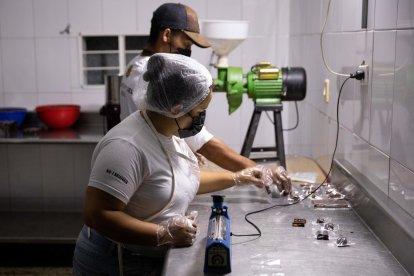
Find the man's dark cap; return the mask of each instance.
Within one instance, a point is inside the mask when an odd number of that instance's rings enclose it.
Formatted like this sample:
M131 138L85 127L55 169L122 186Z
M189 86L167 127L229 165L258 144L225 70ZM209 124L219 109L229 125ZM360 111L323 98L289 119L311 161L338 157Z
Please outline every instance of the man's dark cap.
M154 11L153 16L151 22L152 26L156 26L162 28L168 28L176 30L180 30L184 32L196 45L202 48L206 48L211 46L207 39L200 34L200 30L198 22L198 18L196 12L191 8L182 4L178 3L165 3L159 7Z

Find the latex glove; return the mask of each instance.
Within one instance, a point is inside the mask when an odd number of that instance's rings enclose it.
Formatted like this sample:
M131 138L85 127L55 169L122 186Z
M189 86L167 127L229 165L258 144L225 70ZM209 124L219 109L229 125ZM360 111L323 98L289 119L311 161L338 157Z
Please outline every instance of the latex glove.
M292 189L291 180L287 172L283 166L279 166L274 170L272 170L272 178L278 189L282 194L286 195L290 193Z
M188 246L192 245L195 239L197 230L196 226L193 223L194 221L184 216L179 215L171 218L164 222L158 225L157 230L157 244L158 246L167 244L178 247L183 246Z
M246 185L253 184L260 188L269 187L272 182L271 174L271 170L263 166L259 166L261 165L253 167L247 168L235 173L233 173L233 178L236 186L242 186Z
M197 223L198 213L199 212L194 210L189 213L191 214L186 215L186 218L190 220L191 221L193 226L196 227Z

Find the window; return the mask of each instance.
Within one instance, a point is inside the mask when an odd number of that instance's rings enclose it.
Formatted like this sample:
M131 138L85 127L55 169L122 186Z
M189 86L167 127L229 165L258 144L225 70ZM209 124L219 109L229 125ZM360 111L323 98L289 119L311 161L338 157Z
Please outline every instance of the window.
M146 43L149 36L121 36L116 35L112 36L108 35L109 36L82 36L80 40L81 42L81 78L83 85L90 86L104 84L105 75L112 75L123 74L126 64L133 59L136 55L140 54Z

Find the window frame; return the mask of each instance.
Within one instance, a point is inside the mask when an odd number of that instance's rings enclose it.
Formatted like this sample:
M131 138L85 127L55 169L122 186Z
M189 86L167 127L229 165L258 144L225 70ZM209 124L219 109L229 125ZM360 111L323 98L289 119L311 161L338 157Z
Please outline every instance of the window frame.
M80 86L83 88L100 88L106 84L88 84L86 75L85 75L87 71L94 71L117 70L119 75L123 75L127 64L126 58L128 54L138 55L143 51L140 49L126 50L126 37L141 37L147 39L149 35L125 34L120 35L118 34L85 34L79 33L78 40L79 66L79 74ZM90 50L88 51L84 49L85 43L84 39L91 37L117 37L118 43L118 50ZM118 54L118 66L98 67L87 67L84 57L89 54Z

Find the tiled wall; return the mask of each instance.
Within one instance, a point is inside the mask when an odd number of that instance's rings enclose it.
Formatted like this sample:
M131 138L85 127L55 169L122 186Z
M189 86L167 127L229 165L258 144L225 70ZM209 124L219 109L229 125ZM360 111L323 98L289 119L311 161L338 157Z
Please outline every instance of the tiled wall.
M361 29L362 0L332 0L325 30L323 47L327 63L337 72L352 73L363 60L370 66L369 86L361 86L356 80L349 80L344 87L339 106L341 126L337 156L343 157L375 183L381 191L388 195L413 216L414 166L414 141L411 136L414 132L413 92L414 58L414 0L370 0L368 10L368 29ZM0 0L0 106L23 106L31 109L40 104L63 102L79 103L83 110L98 110L105 102L104 88L86 89L81 87L79 77L78 34L148 34L152 11L165 1L126 0L122 1L110 0ZM320 33L326 14L328 0L214 0L204 1L189 0L180 2L192 6L198 13L200 19L217 19L250 20L249 36L230 56L230 65L242 66L246 72L255 62L266 60L278 66L303 66L308 72L308 89L306 99L298 103L300 116L299 129L285 133L286 153L304 155L320 160L323 167L327 168L334 146L336 131L336 104L339 88L345 78L336 76L328 72L322 61L320 45ZM210 106L207 118L207 125L210 131L236 150L240 150L253 109L252 101L246 96L240 109L228 116L225 93L216 93ZM274 145L273 126L263 115L254 144L263 146ZM294 126L296 119L293 102L285 102L282 116L285 129ZM211 50L194 47L192 56L207 66L210 60ZM324 79L330 79L330 103L325 103L322 97ZM70 34L59 34L68 24L72 27Z
M327 63L334 71L342 73L353 73L363 59L370 66L368 86L363 86L356 80L348 80L344 87L339 104L339 121L341 126L336 157L343 158L376 185L378 189L387 195L414 217L414 127L414 1L410 0L389 1L385 0L370 0L368 12L368 29L361 29L362 0L344 1L332 0L323 41L323 47ZM336 106L339 89L345 78L328 72L323 63L320 47L320 31L326 15L329 0L311 1L292 0L290 4L290 64L302 64L308 71L308 96L302 104L301 113L302 122L299 130L288 146L288 152L307 155L319 160L328 159L332 156L336 132ZM331 100L328 104L324 102L322 94L324 79L330 79ZM321 165L327 170L330 162L326 162Z
M54 103L73 103L80 104L83 110L98 111L105 101L104 87L96 88L83 88L80 83L79 48L79 33L86 34L148 34L152 13L158 6L167 1L125 0L121 1L111 0L91 0L87 1L77 0L0 0L0 106L23 106L32 110L36 105ZM189 0L181 2L194 8L202 19L250 20L249 38L238 47L230 56L230 63L234 66L242 66L246 71L258 61L269 61L278 66L288 66L289 1L281 0L228 0L224 1L216 0L202 1ZM217 93L208 112L207 125L214 134L238 151L240 151L252 112L252 100L245 99L242 108L230 116L227 111L227 101L224 93ZM267 118L263 118L256 137L257 144L274 145L273 128ZM193 56L208 67L212 50L193 47ZM286 127L294 124L296 120L284 117ZM70 34L59 33L70 23ZM285 109L287 114L290 104L286 104ZM233 131L228 131L229 126L235 126ZM214 77L217 71L211 69Z

